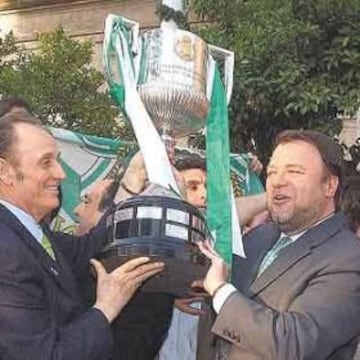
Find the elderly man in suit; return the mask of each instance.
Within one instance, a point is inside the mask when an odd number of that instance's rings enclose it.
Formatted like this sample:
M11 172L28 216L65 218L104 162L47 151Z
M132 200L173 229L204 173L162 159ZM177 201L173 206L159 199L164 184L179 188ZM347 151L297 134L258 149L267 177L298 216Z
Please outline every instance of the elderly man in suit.
M65 175L58 161L58 150L54 139L34 118L23 112L17 112L0 118L0 360L66 360L70 359L83 360L102 360L110 358L112 349L112 338L110 325L139 287L143 281L162 270L164 265L160 263L150 263L148 258L138 258L132 260L108 274L98 261L91 260L96 271L97 281L96 299L93 306L86 308L81 301L79 292L75 279L76 274L86 271L90 260L102 247L106 238L106 230L102 223L88 234L78 238L63 234L54 234L39 225L43 218L59 205L59 184Z
M227 269L221 258L207 245L199 247L211 259L212 264L204 281L204 287L213 298L213 306L217 315L212 331L220 338L217 348L217 358L255 360L265 359L284 360L307 359L311 360L334 359L351 359L356 345L356 338L360 331L360 244L355 235L348 227L346 219L339 209L343 176L341 150L331 139L320 133L309 131L288 131L280 134L276 140L274 151L267 170L267 202L273 223L260 226L250 232L244 240L247 251L247 259L235 259L233 285L227 282Z

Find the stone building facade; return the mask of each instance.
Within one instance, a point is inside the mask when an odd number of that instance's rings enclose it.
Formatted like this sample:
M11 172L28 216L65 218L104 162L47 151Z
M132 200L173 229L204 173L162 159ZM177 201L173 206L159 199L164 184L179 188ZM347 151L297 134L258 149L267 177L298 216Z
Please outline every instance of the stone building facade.
M93 62L98 69L102 69L101 58L102 44L105 18L110 13L123 15L140 23L143 29L157 26L159 22L157 15L155 14L156 4L155 0L84 0L80 1L62 0L0 0L0 36L12 30L17 39L27 48L32 50L36 48L36 34L40 32L46 32L54 30L58 25L62 25L67 32L74 38L78 40L86 39L90 39L95 43Z

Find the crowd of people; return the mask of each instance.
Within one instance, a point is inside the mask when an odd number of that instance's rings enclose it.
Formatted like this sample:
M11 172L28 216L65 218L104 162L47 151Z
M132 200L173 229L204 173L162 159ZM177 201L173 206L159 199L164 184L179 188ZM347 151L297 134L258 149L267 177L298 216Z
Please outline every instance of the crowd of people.
M141 193L148 186L144 163L140 152L134 156L121 179L103 179L82 196L81 201L74 211L78 218L75 235L51 232L49 220L60 205L60 186L65 174L59 162L59 151L55 140L31 113L31 108L24 100L15 98L0 101L0 360L71 359L88 360L197 359L201 360L230 359L277 359L281 360L304 359L354 359L360 332L360 176L345 177L342 147L326 135L311 130L288 130L280 133L274 141L274 149L266 171L266 193L241 197L235 200L242 229L246 258L234 256L230 274L228 267L208 242L197 244L211 264L204 279L200 279L204 292L191 298L175 299L170 293L141 293L141 285L149 278L167 270L162 262L154 262L146 256L130 260L109 273L96 258L107 239L106 216L118 202ZM181 186L189 203L201 209L206 209L206 163L203 157L195 154L176 158L176 154L170 154ZM261 173L262 166L254 155L251 169ZM182 317L185 327L176 327Z

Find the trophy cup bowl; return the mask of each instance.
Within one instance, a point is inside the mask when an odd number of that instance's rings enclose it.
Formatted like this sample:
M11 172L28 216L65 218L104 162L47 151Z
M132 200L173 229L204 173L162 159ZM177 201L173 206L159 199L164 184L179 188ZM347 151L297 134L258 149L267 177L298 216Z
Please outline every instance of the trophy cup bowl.
M205 220L202 214L197 208L174 196L144 194L139 196L133 197L116 206L115 210L108 216L107 222L109 242L102 251L102 262L107 270L110 271L130 259L141 256L148 256L154 261L161 261L165 263L165 270L146 281L141 288L142 291L170 293L177 297L185 297L189 295L193 281L204 278L209 266L209 261L199 250L197 243L209 237Z
M156 128L164 133L168 133L175 138L180 138L195 133L205 126L205 122L209 107L209 102L206 95L207 65L208 53L206 44L199 36L183 30L155 29L143 33L143 45L145 52L142 58L142 69L139 75L138 90L142 100Z

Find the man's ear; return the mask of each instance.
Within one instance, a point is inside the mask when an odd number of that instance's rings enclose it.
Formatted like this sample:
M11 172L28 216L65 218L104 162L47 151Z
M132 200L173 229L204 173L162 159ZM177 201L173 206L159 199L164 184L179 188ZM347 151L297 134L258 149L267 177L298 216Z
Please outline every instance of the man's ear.
M0 158L0 181L5 184L7 185L11 185L13 181L14 175L14 170L8 161L3 158Z
M329 198L334 198L335 196L335 194L339 185L339 179L338 177L334 175L330 175L328 180L327 187L326 196Z

